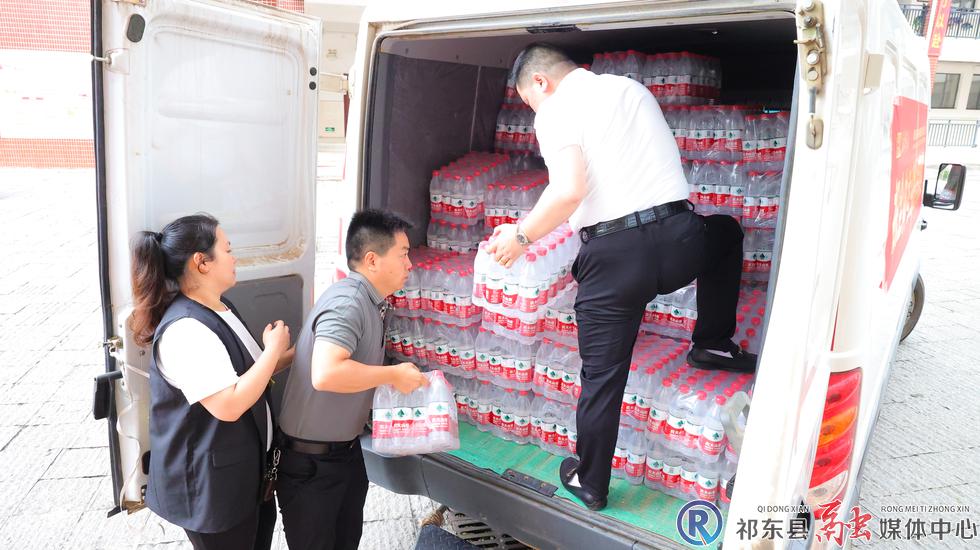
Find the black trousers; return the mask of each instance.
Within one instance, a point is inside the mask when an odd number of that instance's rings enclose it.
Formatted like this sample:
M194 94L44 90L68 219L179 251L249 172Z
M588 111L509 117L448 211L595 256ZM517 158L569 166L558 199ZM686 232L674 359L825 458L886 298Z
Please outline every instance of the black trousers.
M239 524L227 531L216 533L201 533L185 529L185 533L195 550L226 550L237 549L270 550L276 522L276 511L275 504L272 500L259 504L251 515Z
M309 454L283 449L280 461L277 486L277 496L282 516L287 544L291 550L354 550L358 547L362 532L363 510L368 488L368 481L361 448L358 440L351 448L320 455Z
M601 498L607 495L619 421L622 395L626 385L633 349L646 304L659 294L668 294L697 279L698 320L692 337L696 345L707 346L729 340L734 334L742 260L742 230L732 217L719 215L706 217L688 211L631 229L591 239L583 244L573 266L573 274L579 286L575 308L579 329L579 345L582 362L582 391L577 408L579 480L583 487Z

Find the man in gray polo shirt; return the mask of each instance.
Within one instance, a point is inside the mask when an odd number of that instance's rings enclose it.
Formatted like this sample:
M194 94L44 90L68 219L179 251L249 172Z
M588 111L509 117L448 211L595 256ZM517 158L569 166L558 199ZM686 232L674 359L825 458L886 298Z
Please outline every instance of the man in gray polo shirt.
M281 457L278 475L277 494L288 547L295 549L357 549L361 535L362 517L368 482L358 438L368 421L375 387L386 383L407 394L428 382L415 365L408 363L384 366L384 319L387 308L385 297L404 286L411 266L407 231L412 225L395 214L374 210L355 213L348 228L346 246L350 276L332 285L315 304L300 333L294 361L286 386L279 420Z

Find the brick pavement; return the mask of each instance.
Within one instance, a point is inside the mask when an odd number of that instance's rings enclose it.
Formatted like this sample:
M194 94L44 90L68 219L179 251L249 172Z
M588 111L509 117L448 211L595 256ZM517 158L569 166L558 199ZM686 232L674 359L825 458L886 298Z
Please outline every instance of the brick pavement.
M146 510L130 516L104 517L111 505L106 423L90 419L91 377L103 369L95 242L95 203L92 171L0 169L0 418L0 510L0 548L190 548L181 531ZM925 211L929 222L922 270L927 284L927 304L918 328L899 351L865 469L862 505L878 515L882 504L963 504L971 506L974 519L980 504L977 479L980 406L975 388L980 387L980 280L980 252L974 223L980 210L980 166L972 172L963 209L956 213ZM419 522L434 506L425 498L400 496L372 486L366 508L363 548L411 548ZM337 236L334 229L321 230L317 250L330 250ZM277 531L276 548L286 548L281 533ZM879 541L872 546L893 548L899 545Z

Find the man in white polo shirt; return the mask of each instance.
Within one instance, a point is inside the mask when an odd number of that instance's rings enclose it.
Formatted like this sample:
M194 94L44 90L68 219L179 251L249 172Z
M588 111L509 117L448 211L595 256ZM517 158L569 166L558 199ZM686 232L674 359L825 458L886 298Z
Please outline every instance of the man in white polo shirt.
M572 269L579 288L575 308L579 329L579 347L582 360L582 391L577 410L578 455L562 462L560 474L563 485L592 510L605 508L623 392L627 381L632 352L645 307L656 295L670 293L698 279L698 317L688 362L698 368L753 372L757 358L732 343L741 271L743 234L737 222L729 216L699 216L687 200L688 187L674 139L653 94L640 84L626 77L594 74L578 67L563 51L542 43L526 47L516 58L512 72L520 97L536 112L535 129L551 182L532 211L520 224L498 227L489 251L499 263L509 268L530 244L568 220L584 242Z

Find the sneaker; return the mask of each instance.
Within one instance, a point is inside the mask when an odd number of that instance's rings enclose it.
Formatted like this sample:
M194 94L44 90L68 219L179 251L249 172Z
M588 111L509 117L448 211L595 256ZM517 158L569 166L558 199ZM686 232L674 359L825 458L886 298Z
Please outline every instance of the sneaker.
M691 349L687 356L687 363L696 368L707 370L721 370L746 373L753 373L756 369L758 356L744 351L737 345L729 341L720 346L700 347L696 345Z

